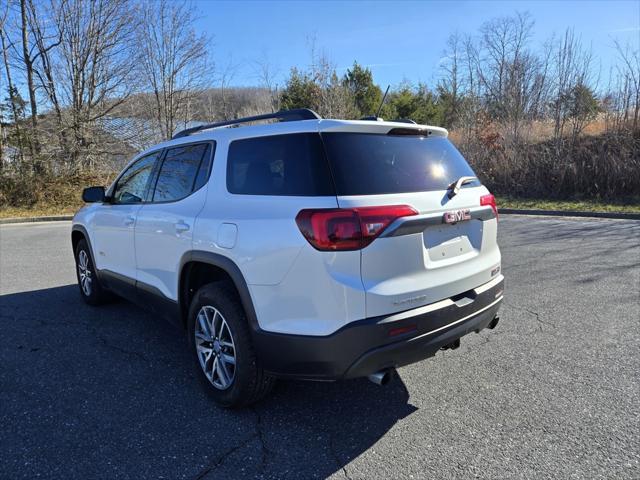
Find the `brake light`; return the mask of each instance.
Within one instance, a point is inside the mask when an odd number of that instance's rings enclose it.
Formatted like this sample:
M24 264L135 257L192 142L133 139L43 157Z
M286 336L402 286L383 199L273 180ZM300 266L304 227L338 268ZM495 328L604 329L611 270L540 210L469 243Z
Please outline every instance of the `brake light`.
M492 209L496 217L496 221L499 218L497 206L495 197L491 194L487 194L489 195L485 195L481 196L480 201L480 205L483 206L491 206Z
M305 209L300 211L296 217L296 222L302 234L313 247L322 251L339 251L358 250L367 246L376 238L394 221L399 218L419 214L416 210L406 205L394 205L396 206L365 207L346 209Z

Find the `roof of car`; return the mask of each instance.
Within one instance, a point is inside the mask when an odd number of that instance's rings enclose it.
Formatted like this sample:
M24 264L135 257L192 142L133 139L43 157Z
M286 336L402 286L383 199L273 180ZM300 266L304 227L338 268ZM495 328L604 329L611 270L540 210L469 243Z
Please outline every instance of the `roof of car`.
M208 124L181 132L171 139L156 145L145 151L141 155L162 148L178 145L204 141L219 141L223 139L230 141L243 138L248 138L280 134L287 134L311 132L353 132L379 134L386 134L395 131L399 134L411 135L414 130L419 135L445 137L449 134L445 128L402 121L366 120L348 120L316 118L312 119L274 122L270 123L250 124L232 121L221 124Z
M448 136L447 130L441 127L394 121L386 121L327 119L319 119L317 120L305 120L245 125L240 127L235 124L216 127L206 128L193 133L168 140L167 143L182 143L182 141L192 141L196 139L214 139L219 136L243 138L254 136L260 136L281 133L293 133L293 131L317 131L321 132L338 131L345 131L386 134L393 130L403 130L407 135L409 131L415 131L427 135Z
M425 131L426 135L447 135L446 130L440 128L417 124L411 120L400 120L392 122L385 122L379 117L366 117L359 120L323 120L321 116L311 109L305 108L289 110L283 110L276 112L211 123L207 123L182 130L173 135L172 140L187 137L197 133L224 128L233 128L254 123L258 121L277 120L279 124L289 124L293 122L318 121L319 129L324 131L333 129L345 130L369 131L380 132L390 129L400 129L405 132L413 130ZM369 128L372 124L378 126ZM391 125L395 123L401 126ZM335 122L329 124L325 122Z

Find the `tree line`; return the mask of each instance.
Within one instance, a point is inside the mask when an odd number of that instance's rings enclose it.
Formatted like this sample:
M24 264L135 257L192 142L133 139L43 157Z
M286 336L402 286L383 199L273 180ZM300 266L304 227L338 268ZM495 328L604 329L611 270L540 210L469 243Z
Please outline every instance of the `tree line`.
M280 87L272 65L263 58L253 62L257 86L250 88L231 87L238 65L215 66L211 38L196 29L194 9L186 2L161 0L2 0L0 7L0 46L2 53L0 96L0 176L72 175L81 171L113 170L138 150L164 139L193 122L221 120L282 109L310 107L325 117L354 119L378 114L387 120L404 119L447 127L453 140L491 185L518 195L585 195L608 196L640 188L640 116L640 53L637 47L612 40L611 54L617 59L611 72L600 72L595 56L571 28L540 45L533 43L534 20L525 12L487 20L476 33L452 33L447 40L435 82L431 85L406 81L392 87L382 105L383 88L375 82L370 69L355 62L341 75L331 60L311 42L309 66L292 68ZM596 137L584 134L595 127Z
M127 143L127 127L133 137L138 129L151 122L156 138L169 138L179 120L189 117L189 106L207 84L209 73L209 38L194 29L194 12L187 4L165 0L140 2L128 0L5 0L0 16L0 45L2 49L3 69L2 135L3 147L11 152L2 156L38 173L53 168L71 170L92 167L118 143ZM130 119L131 125L121 125L120 118ZM119 136L112 138L116 128Z

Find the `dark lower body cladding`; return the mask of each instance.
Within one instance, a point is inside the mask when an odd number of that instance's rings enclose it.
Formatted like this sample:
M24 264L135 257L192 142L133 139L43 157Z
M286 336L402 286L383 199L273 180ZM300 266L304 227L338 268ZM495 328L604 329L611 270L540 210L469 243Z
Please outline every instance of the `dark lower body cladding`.
M254 341L257 352L266 370L277 376L329 381L367 376L373 373L414 363L432 356L441 348L456 345L459 339L470 332L478 332L486 327L494 328L497 322L497 313L502 302L504 281L490 283L490 288L480 287L451 298L451 301L418 308L393 315L366 319L354 322L327 336L288 335L262 331L254 332Z

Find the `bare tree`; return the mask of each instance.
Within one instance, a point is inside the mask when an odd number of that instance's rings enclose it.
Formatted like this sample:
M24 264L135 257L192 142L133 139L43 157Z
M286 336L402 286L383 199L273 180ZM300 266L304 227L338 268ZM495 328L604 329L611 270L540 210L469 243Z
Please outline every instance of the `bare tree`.
M352 118L355 112L355 108L346 88L337 75L335 65L323 51L318 51L315 37L311 37L308 41L310 50L311 64L309 73L312 80L318 87L319 98L317 100L317 106L318 112L321 116L331 118Z
M458 125L461 116L462 104L464 99L462 79L462 58L463 50L462 39L457 32L448 37L444 53L444 57L441 62L440 67L442 74L437 87L439 96L444 107L444 121L446 126L450 128Z
M185 122L189 120L186 113L191 101L203 90L213 76L212 68L208 62L208 38L203 34L197 34L194 25L193 9L185 2L171 2L167 0L155 2L147 1L143 6L142 23L137 40L141 51L141 69L144 82L143 89L151 92L152 98L150 108L162 137L166 139L171 138L179 120Z
M226 66L223 67L219 75L219 81L221 97L221 112L222 120L228 120L234 115L230 112L229 97L228 92L230 85L233 81L234 78L237 73L239 65L238 64L234 64L232 56L229 56Z
M6 35L6 28L9 11L7 4L5 11L1 13L0 24L0 45L2 49L3 62L4 66L4 73L7 83L7 93L11 111L13 123L13 127L16 131L18 155L21 165L24 161L23 152L24 147L20 123L20 117L16 103L16 97L17 89L13 81L10 63L8 54L9 46L9 41ZM0 164L2 161L2 154L0 151ZM3 131L3 141L5 135Z
M475 41L468 39L465 43L466 63L468 67L470 88L477 91L477 95L481 97L489 115L498 121L508 125L514 141L518 140L523 122L540 115L544 101L543 95L547 84L547 63L535 53L531 51L529 46L532 36L534 22L528 13L518 13L513 16L507 16L494 19L483 24L480 30L480 38Z
M40 171L42 167L38 158L36 158L39 152L39 143L37 134L38 112L34 79L34 59L32 53L29 37L29 30L27 4L26 0L20 0L20 26L22 45L22 61L24 66L27 83L28 95L29 93L31 130L30 141L31 153L33 165L36 171Z
M580 38L576 36L572 29L567 29L560 42L554 42L557 46L553 51L551 59L554 81L552 87L550 106L554 127L554 138L557 144L561 144L566 124L572 115L572 105L576 89L580 86L589 85L592 67L592 56L591 52L583 48Z
M63 121L62 112L63 108L58 97L54 68L56 49L62 42L64 29L67 23L61 15L67 10L63 6L67 0L60 0L60 5L57 9L55 4L49 3L50 17L43 21L36 5L32 0L28 0L28 20L36 53L33 57L34 63L34 72L37 77L39 88L44 91L48 101L53 108L55 115L57 132L63 152L69 153L67 142L66 127Z
M471 35L464 35L462 42L462 67L465 72L463 76L467 101L464 109L462 113L462 124L466 139L470 140L478 118L482 108L481 101L481 84L479 80L479 72L481 68L479 49L477 43Z
M623 46L616 39L615 46L621 63L618 67L618 74L621 79L624 86L625 93L624 97L626 100L621 107L624 112L624 119L627 120L629 113L632 115L632 130L637 133L640 132L640 50L633 50L629 45Z
M95 155L108 153L98 141L96 133L97 122L105 118L127 99L134 90L136 83L135 69L138 57L133 40L139 24L137 12L128 0L51 0L57 17L64 25L60 26L61 40L57 53L56 71L58 75L56 94L67 110L70 139L69 151L72 167L91 166Z
M4 11L0 11L0 46L2 49L4 63L6 68L4 74L8 76L8 82L10 82L10 72L8 67L8 63L6 59L6 46L4 36L4 32L7 16L8 18L8 5L6 5ZM2 111L0 111L0 172L2 171L4 164L4 147L6 140L6 133L4 127L3 116L4 116ZM4 93L0 87L0 95ZM2 78L2 74L0 72L0 78Z
M266 53L263 50L262 57L254 62L254 69L256 73L256 76L261 86L268 91L270 103L269 107L270 107L272 113L278 111L280 108L280 101L278 87L276 80L278 73L278 69L273 66L270 62Z

